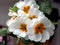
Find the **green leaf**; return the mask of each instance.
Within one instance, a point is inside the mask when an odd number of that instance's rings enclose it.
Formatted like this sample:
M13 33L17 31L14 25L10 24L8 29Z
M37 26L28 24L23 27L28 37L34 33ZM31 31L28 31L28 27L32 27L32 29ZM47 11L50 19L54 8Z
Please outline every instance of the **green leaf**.
M0 34L1 36L5 36L7 33L7 28L3 28L1 29L0 30Z
M55 22L52 21L53 24L56 25L59 23Z
M30 40L26 40L23 38L21 39L24 44L27 45L31 43L31 41Z
M45 1L41 3L40 6L40 10L49 15L50 15L50 14L52 10L52 8L50 0L43 0Z
M19 9L15 6L9 9L15 12L19 11L17 10Z

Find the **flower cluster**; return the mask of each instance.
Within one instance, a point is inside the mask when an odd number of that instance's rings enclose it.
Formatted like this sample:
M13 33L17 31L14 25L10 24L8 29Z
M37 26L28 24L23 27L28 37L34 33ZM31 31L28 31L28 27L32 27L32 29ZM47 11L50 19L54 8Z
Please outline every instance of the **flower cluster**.
M11 32L19 38L22 37L26 40L28 40L28 39L32 41L39 42L37 41L44 42L50 38L50 35L51 37L54 33L54 30L55 28L51 21L44 15L42 11L39 10L39 6L36 4L35 0L23 0L25 1L20 1L15 4L14 7L17 7L18 9L15 13L13 10L9 10L9 14L8 15L12 17L11 19L7 21L7 25L10 32Z

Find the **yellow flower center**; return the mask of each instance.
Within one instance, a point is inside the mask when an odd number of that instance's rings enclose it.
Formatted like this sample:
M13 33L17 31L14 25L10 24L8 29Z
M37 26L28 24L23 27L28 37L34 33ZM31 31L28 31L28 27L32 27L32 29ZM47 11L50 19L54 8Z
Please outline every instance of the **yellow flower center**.
M34 15L29 17L31 20L35 18L36 18L38 17Z
M40 34L41 33L42 34L45 29L46 31L46 28L45 28L43 23L40 23L36 25L35 28L35 34Z
M21 31L26 32L28 31L26 28L27 25L25 24L21 24L19 28Z
M18 17L16 16L14 16L13 15L12 20L14 20Z
M29 12L30 6L25 6L27 7L24 7L23 11L27 14Z

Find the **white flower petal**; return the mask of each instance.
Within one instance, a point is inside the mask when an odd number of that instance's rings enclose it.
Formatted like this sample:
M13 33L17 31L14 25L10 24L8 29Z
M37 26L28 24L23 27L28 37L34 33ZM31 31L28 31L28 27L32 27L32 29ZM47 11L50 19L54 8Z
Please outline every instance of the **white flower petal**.
M28 36L30 40L35 41L37 42L41 40L42 37L41 34L37 35L33 34L35 35L30 35Z
M9 32L12 32L16 29L9 28L8 27Z
M52 23L51 22L47 17L44 16L40 18L40 22L42 22L44 24L46 28L51 27Z
M36 0L25 0L23 1L27 3L31 1L32 1L32 2Z
M39 42L46 42L44 41L49 40L50 36L48 32L46 31L44 31L42 35L42 40Z
M11 20L11 19L7 21L6 24L8 26L9 26L13 23L14 23L15 20Z
M16 16L19 15L15 12L11 11L7 14L10 16Z
M25 32L21 32L19 36L24 37L26 37L26 33Z
M21 32L20 29L15 29L15 31L13 31L13 34L17 35L17 37L26 37L26 33L25 32Z
M15 29L13 32L13 34L17 35L17 37L25 37L26 35L26 33L19 30L20 29Z
M24 9L23 8L25 5L24 1L20 1L16 3L15 6L16 6L20 9Z
M54 33L55 32L51 29L47 29L47 31L48 31L50 36L52 36Z
M24 0L25 3L27 3L31 0Z
M43 12L42 12L36 8L34 10L32 9L31 8L30 15L35 15L40 18L44 16Z
M31 0L33 1L29 0L26 6L30 6L33 10L35 8L39 9L39 6L37 5L35 0Z
M23 11L19 9L17 13L20 15L18 16L26 16L24 12L25 11Z
M39 9L39 6L36 4L32 4L31 7L33 9L35 8Z
M16 29L13 31L13 34L18 35L20 34L20 30Z
M13 28L18 29L20 25L21 24L16 21L9 26L11 28Z
M46 27L46 29L49 33L50 37L51 36L54 34L54 30L55 28L53 24L49 25L51 26Z
M13 34L18 36L16 37L26 37L26 33L24 32L22 32L18 29L14 29L16 30L12 32L14 33Z
M31 0L26 4L32 6L30 5L35 4L37 3L33 0L31 2Z
M31 24L33 23L27 25L29 26L27 26L28 32L29 36L30 34L34 34L34 26Z

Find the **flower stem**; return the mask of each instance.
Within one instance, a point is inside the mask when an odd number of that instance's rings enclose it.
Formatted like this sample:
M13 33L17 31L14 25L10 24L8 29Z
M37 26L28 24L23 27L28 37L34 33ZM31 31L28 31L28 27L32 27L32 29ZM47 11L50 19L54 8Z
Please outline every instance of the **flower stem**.
M16 45L18 45L20 39L18 38L16 42Z

